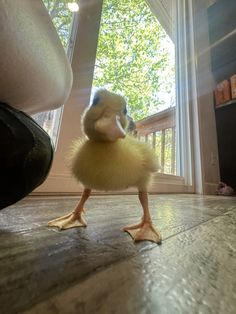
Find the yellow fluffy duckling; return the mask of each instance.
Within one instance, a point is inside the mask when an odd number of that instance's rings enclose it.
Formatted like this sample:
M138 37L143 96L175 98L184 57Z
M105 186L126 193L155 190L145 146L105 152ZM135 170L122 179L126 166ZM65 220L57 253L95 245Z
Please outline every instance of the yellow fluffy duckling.
M161 235L153 225L149 211L147 190L150 179L153 172L157 171L158 165L156 158L152 150L145 144L126 134L125 129L127 122L127 112L125 99L121 96L103 89L99 89L95 94L92 105L86 109L82 119L82 123L84 131L88 138L84 140L77 140L74 144L71 156L71 166L72 172L79 182L84 185L84 191L78 204L73 212L49 222L48 226L55 226L61 229L66 229L76 227L86 226L87 224L83 216L84 210L84 205L91 193L92 189L107 191L121 190L131 187L137 187L139 192L139 197L143 210L143 216L140 223L125 227L123 230L129 233L135 241L149 240L157 243L161 243Z

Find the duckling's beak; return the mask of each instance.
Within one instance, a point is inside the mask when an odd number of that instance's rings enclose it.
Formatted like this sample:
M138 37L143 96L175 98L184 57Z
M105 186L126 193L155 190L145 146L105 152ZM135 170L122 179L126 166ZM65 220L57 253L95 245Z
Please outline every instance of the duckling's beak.
M103 117L96 121L95 126L95 130L101 133L105 136L107 140L112 141L114 141L120 138L125 138L126 134L120 122L120 117L117 115L113 115L108 117Z

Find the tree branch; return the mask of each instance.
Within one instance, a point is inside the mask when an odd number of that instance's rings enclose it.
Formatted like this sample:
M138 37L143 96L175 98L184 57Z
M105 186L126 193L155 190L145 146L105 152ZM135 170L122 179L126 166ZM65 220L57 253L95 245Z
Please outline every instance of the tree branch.
M55 0L53 7L50 12L49 12L52 19L56 16L57 16L60 10L59 6L60 2L60 0Z

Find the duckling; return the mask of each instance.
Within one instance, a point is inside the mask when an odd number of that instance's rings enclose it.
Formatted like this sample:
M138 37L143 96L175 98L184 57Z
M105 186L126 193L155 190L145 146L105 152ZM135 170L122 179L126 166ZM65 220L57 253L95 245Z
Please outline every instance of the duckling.
M76 179L83 184L84 190L78 204L74 210L67 215L53 220L48 223L49 226L65 229L76 227L86 227L87 223L84 217L84 204L89 197L92 189L107 191L123 190L129 187L137 187L139 199L143 209L143 216L140 223L124 227L123 230L129 233L132 238L136 241L148 240L157 243L161 243L161 236L159 232L152 223L148 205L148 195L147 190L152 174L158 170L158 163L153 151L144 143L131 136L126 134L127 116L126 102L123 96L116 94L105 89L101 89L96 92L91 106L86 109L83 115L82 120L83 130L87 138L82 140L76 140L73 145L70 161L71 170Z

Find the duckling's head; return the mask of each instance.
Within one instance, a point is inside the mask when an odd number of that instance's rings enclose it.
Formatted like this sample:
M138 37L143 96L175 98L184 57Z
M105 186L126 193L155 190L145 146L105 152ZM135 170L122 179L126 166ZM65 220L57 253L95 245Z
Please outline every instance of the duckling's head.
M120 138L126 137L125 128L127 124L127 120L126 113L127 115L126 103L125 99L120 95L116 94L105 89L99 89L95 94L91 105L85 112L83 116L82 121L84 132L88 137L90 139L97 141L108 141L113 142Z

